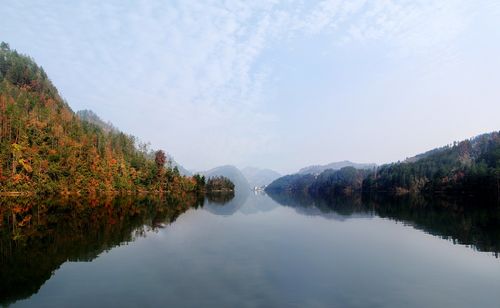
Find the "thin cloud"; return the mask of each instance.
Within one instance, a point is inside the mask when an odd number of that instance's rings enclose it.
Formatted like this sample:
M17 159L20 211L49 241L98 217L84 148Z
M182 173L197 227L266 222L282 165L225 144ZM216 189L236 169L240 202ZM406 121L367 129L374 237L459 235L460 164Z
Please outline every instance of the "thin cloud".
M285 147L277 128L290 125L272 105L280 105L282 109L288 108L285 96L278 102L269 101L278 67L265 57L275 52L283 54L286 47L308 39L331 42L309 57L332 55L357 44L378 45L389 56L412 58L432 69L444 62L459 58L455 43L481 10L499 11L494 1L486 2L483 7L469 1L395 1L335 0L313 1L294 0L284 1L158 1L129 2L119 1L43 2L7 1L3 5L3 17L0 21L0 35L14 47L35 57L46 69L70 104L77 109L90 108L123 129L167 150L190 168L205 168L224 163L245 164L253 162L253 157L274 157ZM253 163L271 166L274 161L259 161Z

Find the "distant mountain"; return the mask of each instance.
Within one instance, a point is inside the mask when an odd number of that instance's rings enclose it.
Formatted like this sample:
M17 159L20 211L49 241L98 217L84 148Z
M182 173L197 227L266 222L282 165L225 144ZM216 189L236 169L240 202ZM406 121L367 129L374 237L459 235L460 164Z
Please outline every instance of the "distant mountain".
M244 176L245 176L251 187L261 187L269 184L281 176L278 172L268 169L263 169L252 167L247 167L241 170Z
M237 191L248 191L255 186L259 187L267 185L282 175L272 170L268 169L263 169L252 167L247 167L241 170L234 166L230 165L223 165L225 166L220 166L207 171L199 172L207 177L222 176L229 178L235 185Z
M223 165L225 166L220 166L204 172L199 172L208 178L218 176L223 176L230 179L235 185L236 192L240 192L249 191L251 187L248 181L240 170L234 166L228 165Z
M106 122L99 117L96 113L91 110L78 110L76 114L80 119L81 120L96 125L104 130L104 131L109 132L116 132L119 130L113 126L111 122Z
M328 169L339 170L345 167L353 167L356 169L372 169L376 167L376 164L370 163L356 163L345 160L347 161L334 162L329 164L323 165L316 165L305 167L301 169L296 173L301 174L310 174L317 175Z
M178 168L179 172L182 176L191 176L194 174L192 173L181 165L169 154L167 154L167 158L173 168L176 167Z
M93 124L101 128L106 132L110 132L119 133L119 131L111 122L102 120L96 113L91 110L81 110L76 113L80 120ZM190 176L193 174L190 172L176 161L173 156L167 153L167 160L170 164L172 168L177 167L179 172L182 176Z

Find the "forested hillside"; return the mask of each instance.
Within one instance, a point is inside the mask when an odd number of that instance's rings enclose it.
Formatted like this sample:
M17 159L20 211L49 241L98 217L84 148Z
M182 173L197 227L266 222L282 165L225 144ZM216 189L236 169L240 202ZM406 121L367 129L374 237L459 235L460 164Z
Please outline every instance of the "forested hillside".
M498 195L500 191L500 132L487 133L471 139L460 142L428 152L423 155L419 155L409 162L396 163L382 166L376 172L369 175L363 184L363 191L416 192L446 193L455 194L462 193L488 195Z
M223 176L217 176L215 177L209 178L206 183L206 188L207 192L234 192L235 186L235 184L229 179Z
M7 43L1 43L0 50L0 192L30 192L59 193L113 191L159 191L184 192L197 189L197 182L192 178L180 176L178 171L168 167L166 154L161 150L155 152L144 146L140 146L135 138L113 128L103 129L99 124L81 120L61 97L43 69L30 58L10 49Z
M111 123L103 120L96 114L91 110L80 110L76 112L76 113L80 120L94 124L101 128L106 132L110 132L111 131L115 133L119 133L119 130ZM166 157L168 164L168 166L177 172L178 171L181 175L186 176L192 176L193 174L183 167L183 166L176 162L174 158L170 155L166 153ZM147 145L142 143L139 147L145 148L147 153ZM150 152L148 155L151 159L154 157L154 153ZM136 139L136 144L139 144Z
M339 170L327 170L318 175L308 174L304 175L298 174L286 176L276 180L268 186L267 191L278 191L301 192L326 196L343 194L355 192L372 193L390 193L394 194L413 193L447 194L452 195L465 194L496 198L500 195L500 132L493 132L427 152L405 161L386 165L371 170L361 170L350 167L343 168Z
M348 194L356 191L360 191L362 187L363 181L369 174L370 170L359 170L352 167L345 167L339 170L329 169L318 175L308 174L295 174L286 176L276 180L267 187L265 191L272 192L277 192L286 191L298 193L309 193L313 195L325 195Z

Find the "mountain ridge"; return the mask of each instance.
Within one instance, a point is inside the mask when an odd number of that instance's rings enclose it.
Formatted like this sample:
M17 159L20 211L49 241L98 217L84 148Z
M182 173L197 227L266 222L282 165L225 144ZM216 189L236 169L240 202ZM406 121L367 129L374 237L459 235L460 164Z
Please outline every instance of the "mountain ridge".
M207 179L213 177L222 176L228 178L235 186L236 193L237 192L249 191L251 187L248 181L241 171L236 167L232 165L224 165L215 167L206 171L200 172L199 173L205 176Z
M352 162L348 160L333 162L328 164L322 165L313 165L301 168L296 174L319 174L326 170L330 169L335 170L339 170L345 167L353 167L357 169L374 169L377 165L373 163L358 163Z
M251 187L261 187L266 186L276 179L282 176L281 174L271 169L265 168L250 167L246 167L240 170L248 181Z

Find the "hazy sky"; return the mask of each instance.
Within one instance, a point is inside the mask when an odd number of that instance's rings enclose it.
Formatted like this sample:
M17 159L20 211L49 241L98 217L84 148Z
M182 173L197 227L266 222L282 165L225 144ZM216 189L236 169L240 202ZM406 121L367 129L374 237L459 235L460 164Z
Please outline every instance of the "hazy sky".
M248 165L272 168L286 174L306 165L349 159L354 161L382 163L400 160L426 150L482 133L500 129L500 1L298 1L121 1L37 1L3 0L1 4L0 38L19 51L33 57L45 70L73 109L91 109L124 131L167 151L188 169L205 169L223 164Z

